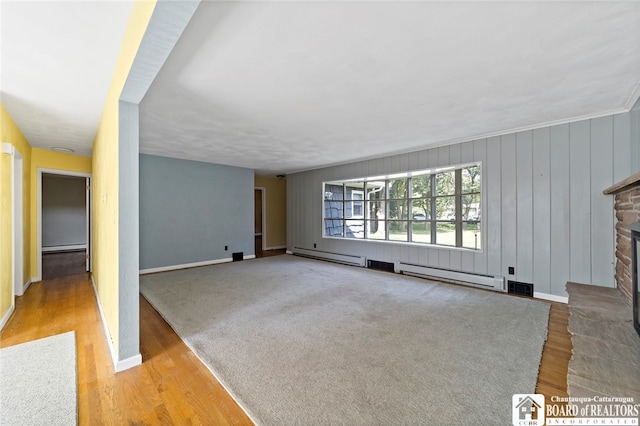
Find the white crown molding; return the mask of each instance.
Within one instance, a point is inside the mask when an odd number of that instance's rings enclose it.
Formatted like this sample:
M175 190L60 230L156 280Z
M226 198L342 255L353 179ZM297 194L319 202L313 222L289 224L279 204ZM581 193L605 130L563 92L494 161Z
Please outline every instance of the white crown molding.
M636 85L634 89L625 103L624 107L626 111L630 111L634 106L636 103L640 98L640 80Z

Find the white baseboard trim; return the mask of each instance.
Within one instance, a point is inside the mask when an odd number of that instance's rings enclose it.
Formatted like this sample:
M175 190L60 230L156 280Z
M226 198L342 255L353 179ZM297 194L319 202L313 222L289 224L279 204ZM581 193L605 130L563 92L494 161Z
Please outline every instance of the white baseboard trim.
M247 260L256 258L256 256L254 255L245 255L244 257L243 255L243 260Z
M136 355L123 360L118 361L114 364L115 372L117 373L137 366L142 364L142 357L140 353Z
M567 304L568 302L568 297L563 296L559 296L545 293L535 292L534 290L534 298L535 298L552 301Z
M293 255L293 252L290 250L286 250L286 254Z
M191 263L166 266L161 267L151 268L140 270L139 274L142 275L154 273L163 272L181 269L185 269L197 267L206 266L222 263L232 262L232 258L222 258L224 259L219 259L197 262Z
M86 249L86 244L82 244L78 245L70 245L54 246L42 247L42 251L43 253L55 251L68 251Z
M141 364L142 360L141 354L138 354L132 357L122 360L118 360L115 351L106 320L102 306L98 294L93 275L91 275L91 280L98 307L103 328L109 349L114 369L116 373L123 371Z
M35 279L31 278L23 285L23 294L22 292L23 296L27 290L34 280Z
M1 331L10 318L13 313L15 309L15 304L12 303L12 304L6 313L2 318L0 321L0 329Z
M287 247L286 245L283 245L279 246L275 246L267 247L263 250L273 250L286 249Z

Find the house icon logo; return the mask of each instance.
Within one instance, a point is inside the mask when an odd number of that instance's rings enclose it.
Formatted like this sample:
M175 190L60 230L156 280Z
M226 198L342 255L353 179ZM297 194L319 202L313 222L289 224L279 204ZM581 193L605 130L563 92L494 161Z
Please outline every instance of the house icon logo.
M512 398L512 418L514 426L543 426L545 423L545 399L544 395L538 394L514 394Z

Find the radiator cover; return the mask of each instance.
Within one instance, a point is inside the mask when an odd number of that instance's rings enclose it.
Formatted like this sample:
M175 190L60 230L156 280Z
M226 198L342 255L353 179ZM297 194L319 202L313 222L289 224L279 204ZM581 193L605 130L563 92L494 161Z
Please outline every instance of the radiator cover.
M467 285L504 292L506 291L504 277L500 276L494 276L477 274L451 270L446 269L436 268L399 262L395 262L395 273L405 273L441 279Z
M332 261L340 263L363 267L366 265L366 259L364 256L350 255L328 252L320 250L307 249L298 247L294 247L292 251L293 255L298 255L306 257Z

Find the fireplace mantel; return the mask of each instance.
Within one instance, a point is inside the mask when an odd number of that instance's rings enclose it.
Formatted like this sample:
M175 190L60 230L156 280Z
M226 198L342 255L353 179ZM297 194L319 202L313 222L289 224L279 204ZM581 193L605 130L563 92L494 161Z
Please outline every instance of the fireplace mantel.
M614 195L621 192L627 190L636 185L640 185L640 172L639 172L619 182L604 190L603 193L606 195Z

